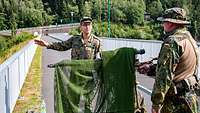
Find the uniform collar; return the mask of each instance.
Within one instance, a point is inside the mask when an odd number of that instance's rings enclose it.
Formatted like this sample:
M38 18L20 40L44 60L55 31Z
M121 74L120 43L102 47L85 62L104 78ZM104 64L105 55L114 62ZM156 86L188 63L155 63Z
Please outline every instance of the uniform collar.
M179 27L169 32L165 32L165 34L163 38L163 40L164 40L170 36L171 35L176 34L176 33L181 31L185 31L187 29L185 27L181 28Z
M91 33L88 40L88 42L92 42L93 41L93 37ZM82 43L84 43L83 34L81 32L81 39Z

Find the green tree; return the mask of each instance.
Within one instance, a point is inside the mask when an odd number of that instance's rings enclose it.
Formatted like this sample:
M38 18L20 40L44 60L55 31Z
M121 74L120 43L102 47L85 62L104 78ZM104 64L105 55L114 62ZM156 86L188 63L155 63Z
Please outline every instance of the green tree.
M146 10L146 5L144 0L135 0L135 2L137 2L140 7L145 10Z
M144 20L144 11L145 11L144 7L141 7L141 4L139 2L135 2L131 1L127 4L127 7L125 7L124 12L126 15L127 23L132 25L135 24L143 24Z
M4 10L3 6L3 2L2 1L4 0L1 0L0 5L0 30L2 30L6 28L6 25L4 24L5 20L5 15L3 10Z
M175 7L179 7L186 8L186 10L188 6L187 6L190 1L191 0L160 0L160 1L162 4L164 10L170 8Z
M155 19L160 15L162 14L163 10L162 5L160 1L161 0L158 0L154 1L149 4L148 3L147 12L151 14L151 17Z
M0 30L4 30L6 27L5 23L4 25L5 20L4 13L0 13Z
M200 10L199 8L200 4L200 0L192 0L191 2L190 9L189 13L190 11L189 15L191 23L191 30L192 34L196 39L200 40L200 12L199 14Z
M10 9L9 13L10 11L10 15L8 16L10 16L10 20L9 21L11 29L11 33L12 37L15 37L16 33L17 26L16 17L16 11L15 13L16 9L16 1L14 0L9 0L10 7L9 11Z
M92 0L75 0L75 3L78 7L78 14L80 18L84 16L85 16L87 9L86 11L87 7L84 5L87 3L92 2Z
M78 8L79 13L78 11L79 17L83 17L84 15L84 6L85 0L76 0L76 3L78 7Z
M58 14L60 19L64 19L64 18L66 15L67 10L65 9L67 9L66 4L67 3L63 0L58 0L57 3L58 1L58 5L56 6L58 6L57 10L57 14Z
M100 19L101 15L100 17L101 12L101 8L100 4L101 6L101 1L99 0L94 0L92 3L91 13L91 17L94 19L98 20L98 21L102 20Z
M118 0L114 1L111 5L111 21L116 22L125 22L126 20L126 15L124 11L124 9L128 3L130 1L125 1ZM120 1L120 5L119 3Z
M42 1L41 0L37 0L23 1L21 0L19 3L18 15L17 17L18 21L17 21L19 26L18 26L19 28L24 27L32 27L44 25L48 25L51 24L54 17L52 14L52 16L48 15L46 11L44 11L44 6Z
M90 18L91 14L91 8L92 10L91 5L93 3L87 2L85 2L85 4L84 8L85 6L84 11L84 16L89 16Z
M36 9L30 8L26 8L24 22L26 25L26 26L30 27L34 27L43 25L43 16L41 11Z
M79 22L80 18L79 20L78 13L78 6L77 6L73 4L68 4L67 6L67 10L66 21L71 22L69 23L74 22Z

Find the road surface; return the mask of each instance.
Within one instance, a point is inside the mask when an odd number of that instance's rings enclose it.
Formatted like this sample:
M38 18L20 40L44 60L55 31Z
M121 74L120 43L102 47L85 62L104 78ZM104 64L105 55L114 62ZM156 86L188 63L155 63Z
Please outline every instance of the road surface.
M42 94L46 104L47 113L54 113L54 69L52 68L48 68L47 65L49 64L53 64L58 62L64 59L69 59L72 57L70 56L71 52L69 51L64 51L64 52L52 50L44 48L43 47L42 58L42 89ZM49 42L56 42L59 40L56 40L51 37L47 36L43 36L43 39ZM65 37L65 39L69 38L70 37ZM61 38L63 38L62 36Z

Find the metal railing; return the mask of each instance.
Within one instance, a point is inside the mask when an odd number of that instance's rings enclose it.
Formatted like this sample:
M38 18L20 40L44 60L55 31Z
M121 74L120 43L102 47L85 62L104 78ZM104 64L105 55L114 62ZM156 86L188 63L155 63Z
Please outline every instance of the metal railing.
M0 113L12 113L13 110L19 95L20 91L22 87L28 71L30 64L31 66L32 59L34 55L37 45L35 45L33 41L30 41L26 46L16 53L3 63L0 66Z
M135 48L139 50L140 49L145 49L145 54L141 55L138 55L139 60L142 61L151 60L153 58L158 56L160 49L162 41L152 40L144 40L132 39L116 38L112 38L102 37L98 39L102 40L101 41L102 45L102 50L104 51L108 50L112 50L122 47L131 47ZM70 36L69 35L65 33L61 33L57 34L58 33L54 34L49 34L49 36L59 41L63 41L69 38L65 38Z
M55 25L45 26L37 27L23 28L17 29L16 33L17 31L17 35L18 34L22 32L28 32L32 33L37 32L41 34L56 33L64 33L68 32L71 28L75 28L79 26L79 23L71 23L73 24L69 24ZM1 32L0 30L0 35L11 36L11 30L2 30Z
M162 41L150 40L145 40L131 39L115 38L101 38L102 42L102 49L105 50L111 50L122 47L131 47L135 48L139 50L139 49L143 49L145 50L145 54L141 55L139 55L137 56L140 61L146 61L158 56L161 46Z

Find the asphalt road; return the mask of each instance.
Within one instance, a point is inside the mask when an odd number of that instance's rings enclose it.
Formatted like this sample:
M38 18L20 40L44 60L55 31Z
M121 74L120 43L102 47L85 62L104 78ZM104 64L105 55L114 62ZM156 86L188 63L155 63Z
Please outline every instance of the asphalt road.
M152 91L154 82L154 78L147 76L142 74L136 73L137 77L137 80L141 86L143 86L145 89L140 89L139 90L144 97L145 103L145 105L147 109L147 113L151 113L151 105L152 107L151 99L151 95L145 92L147 90L144 90L147 89Z
M47 113L54 113L54 69L52 68L48 68L47 65L49 64L53 64L58 62L64 59L69 59L72 57L70 56L71 52L69 51L64 51L64 52L52 50L44 48L43 47L42 60L42 73L43 77L42 78L42 94L46 104L46 107ZM48 36L43 36L43 39L49 42L56 42L59 40L56 40ZM66 39L69 37L65 37Z
M53 68L48 68L47 65L56 63L64 59L70 59L70 51L66 51L62 52L53 50L50 50L45 48L43 49L42 62L42 71L43 75L42 80L42 94L46 104L47 113L54 113L54 80L53 76L54 72ZM154 79L148 76L136 73L137 77L137 81L139 81L139 84L145 88L151 90L152 90L154 81ZM69 35L56 34L52 34L49 36L43 36L43 39L48 41L49 42L56 42L61 40L65 40L69 38ZM147 109L147 113L150 113L151 106L150 95L143 90L145 89L141 89L139 90L144 97L145 98L145 102ZM52 37L60 38L58 39L56 39Z

